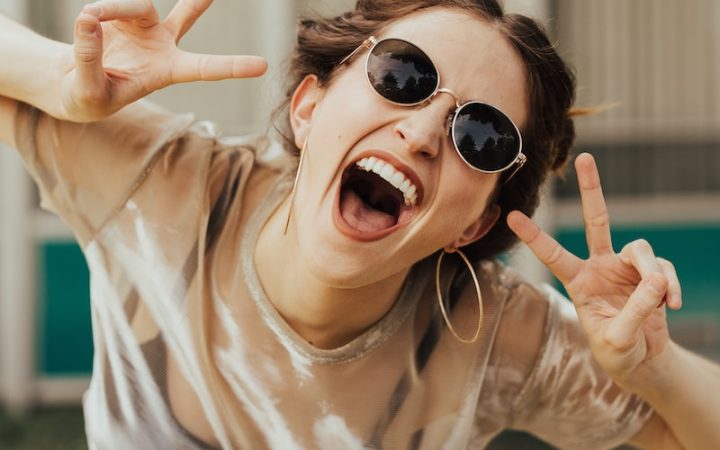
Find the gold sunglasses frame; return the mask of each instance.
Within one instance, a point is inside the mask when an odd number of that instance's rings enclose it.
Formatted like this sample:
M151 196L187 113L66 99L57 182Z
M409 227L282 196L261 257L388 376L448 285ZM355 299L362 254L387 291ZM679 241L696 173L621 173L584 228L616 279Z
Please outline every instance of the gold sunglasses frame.
M425 52L414 44L406 40L398 38L387 38L379 40L373 36L371 36L364 41L354 50L340 61L339 66L345 65L364 49L368 49L368 56L365 61L365 77L373 92L392 104L407 107L415 106L431 100L440 93L445 93L451 95L454 100L456 108L452 120L449 125L448 131L452 138L454 148L460 157L462 161L472 169L484 173L500 173L505 171L514 166L516 166L513 171L503 183L507 183L522 167L527 161L527 157L522 151L523 146L522 135L518 127L506 113L499 108L488 103L474 100L468 101L461 104L459 96L449 88L441 87L440 74L436 66ZM395 40L403 42L417 49L426 57L433 67L437 75L437 83L432 93L428 96L415 103L397 103L385 97L377 91L370 80L368 67L369 61L369 57L376 46L387 40ZM515 158L508 164L500 169L492 170L481 169L470 164L462 155L456 141L455 134L450 132L453 128L460 111L466 106L475 103L490 107L504 115L513 126L518 136L518 152Z

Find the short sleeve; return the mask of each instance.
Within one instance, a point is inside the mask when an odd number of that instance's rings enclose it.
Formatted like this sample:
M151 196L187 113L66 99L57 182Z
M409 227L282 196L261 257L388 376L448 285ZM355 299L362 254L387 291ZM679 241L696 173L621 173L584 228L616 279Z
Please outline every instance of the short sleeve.
M59 120L27 104L19 104L16 115L15 137L17 149L27 169L39 188L42 207L57 214L67 223L83 246L87 243L122 204L126 201L141 182L144 176L163 150L186 131L193 121L192 115L174 115L147 101L140 101L125 108L105 120L82 124Z
M569 449L600 449L611 448L625 443L637 433L652 414L651 408L640 398L621 389L601 368L594 359L572 303L548 285L538 292L535 301L548 302L543 337L536 361L517 397L511 416L510 426L534 434L556 446Z

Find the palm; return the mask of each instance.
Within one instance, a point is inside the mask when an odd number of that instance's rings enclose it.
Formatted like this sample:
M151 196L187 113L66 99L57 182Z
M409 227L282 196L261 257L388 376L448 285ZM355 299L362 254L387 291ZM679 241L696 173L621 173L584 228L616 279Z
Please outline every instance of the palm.
M615 254L592 257L583 263L583 267L576 277L566 285L567 292L576 304L579 318L589 334L596 336L606 336L610 330L611 324L626 304L642 279L632 265L624 264ZM636 368L643 360L652 358L664 349L669 339L665 308L656 308L637 331L634 340L628 341L626 345L632 346L632 351L628 352L624 360L617 362L627 369Z
M106 84L111 103L124 105L170 84L172 61L176 58L179 51L167 29L158 24L150 28L143 29L131 24L120 22L111 22L103 25L103 65ZM64 94L69 98L74 95L74 84L79 82L77 75L75 64L71 63L67 76L68 86Z
M160 21L151 2L140 0L103 0L95 4L97 8L86 7L77 19L75 41L72 54L65 55L61 62L61 70L64 75L62 103L68 119L80 120L95 120L106 116L128 104L170 84L200 80L210 81L231 78L258 76L264 72L266 64L262 58L243 56L198 55L180 50L177 43L212 2L212 0L180 0L165 20ZM82 33L83 26L93 26L95 33Z
M660 299L665 298L672 308L680 307L679 286L673 267L668 262L655 257L650 246L644 241L636 241L628 245L617 255L612 248L608 216L595 164L590 155L580 155L577 165L590 257L584 261L569 252L552 238L543 232L529 219L520 213L513 212L508 220L512 229L551 270L564 285L577 310L581 324L587 335L595 357L605 370L619 382L631 383L643 364L664 350L669 341L665 307L657 307ZM651 279L665 285L658 294L647 295L647 285Z
M170 31L160 23L148 28L141 28L131 23L121 22L106 23L103 28L104 42L103 50L105 71L109 79L121 86L128 85L138 89L154 90L170 84L171 76L172 61L178 56L179 50ZM137 80L143 80L145 86L132 86Z

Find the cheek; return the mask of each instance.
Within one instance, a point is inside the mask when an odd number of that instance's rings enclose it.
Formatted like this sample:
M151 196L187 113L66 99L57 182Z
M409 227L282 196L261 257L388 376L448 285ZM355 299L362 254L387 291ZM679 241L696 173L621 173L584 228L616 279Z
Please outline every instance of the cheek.
M495 186L497 175L485 174L472 171L461 162L462 166L450 176L445 177L440 187L443 193L440 206L442 213L457 221L456 228L463 229L483 214L490 194Z
M313 128L317 128L326 138L338 143L352 144L360 140L392 119L390 112L392 107L378 95L372 92L366 80L354 73L341 76L329 87L318 106L313 122Z

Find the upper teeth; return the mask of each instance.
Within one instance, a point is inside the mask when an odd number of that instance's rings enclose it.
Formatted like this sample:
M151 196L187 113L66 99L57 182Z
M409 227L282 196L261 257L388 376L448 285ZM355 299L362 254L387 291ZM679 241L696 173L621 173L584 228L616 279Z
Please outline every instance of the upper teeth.
M404 174L395 168L392 164L374 157L367 157L358 161L356 165L367 172L372 171L391 184L403 193L404 201L405 205L415 206L417 199L417 188Z

